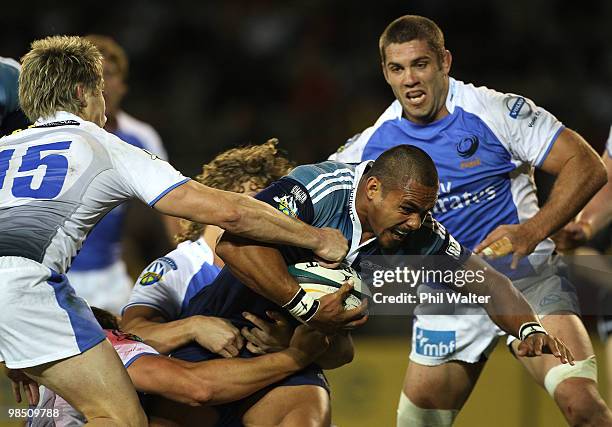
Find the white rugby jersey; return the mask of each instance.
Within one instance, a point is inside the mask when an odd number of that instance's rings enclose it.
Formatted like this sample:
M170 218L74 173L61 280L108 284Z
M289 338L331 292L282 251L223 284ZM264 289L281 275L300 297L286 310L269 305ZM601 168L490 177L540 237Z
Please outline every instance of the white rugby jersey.
M536 214L539 209L533 177L533 167L542 164L557 137L564 127L553 115L522 96L501 93L484 87L478 87L450 78L446 106L450 115L427 125L416 124L404 118L401 104L396 99L374 124L350 140L329 159L342 162L359 162L376 158L387 149L402 144L416 145L431 156L438 170L440 181L439 197L433 213L463 245L473 248L499 225L522 223ZM544 263L555 247L551 240L547 239L537 246L528 263L524 261L518 271L509 271L509 259L494 265L512 278L533 273L532 268Z
M124 307L123 311L129 307L141 305L152 307L160 311L168 321L176 320L194 295L214 281L221 269L213 264L214 254L202 238L201 238L194 242L190 241L182 242L177 248L166 255L154 261L141 273L134 286L128 304Z
M612 158L612 125L609 136L609 137L606 144L606 150L608 157Z
M110 210L127 199L137 198L152 206L167 193L188 180L170 165L156 156L128 144L94 124L68 112L59 112L53 117L37 121L33 127L0 139L0 237L0 256L20 256L37 261L59 273L65 273L91 228Z

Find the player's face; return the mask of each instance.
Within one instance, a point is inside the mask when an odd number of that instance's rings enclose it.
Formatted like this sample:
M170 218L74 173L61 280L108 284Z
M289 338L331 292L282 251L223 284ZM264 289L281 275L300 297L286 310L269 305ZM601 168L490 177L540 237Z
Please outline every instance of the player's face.
M368 221L372 230L377 237L379 245L384 249L392 249L397 247L405 240L410 238L410 234L420 228L427 213L434 207L437 197L437 188L425 186L417 182L411 180L401 189L388 190L384 195L381 186L371 199L372 207L368 216Z
M436 54L431 50L426 41L422 40L414 40L400 44L392 43L385 50L385 61L382 65L385 78L387 82L391 87L397 100L401 103L406 119L418 124L427 124L439 119L448 114L445 104L448 88L448 73L450 69L451 59L450 52L446 51L441 63Z
M105 101L101 90L95 92L89 91L84 91L84 99L86 103L86 107L82 110L81 117L84 119L92 122L103 128L106 122L105 109Z
M120 104L127 90L127 87L117 65L110 61L104 61L104 80L105 82L104 97L106 104L106 109L107 113L110 117L114 117L117 113L120 107Z

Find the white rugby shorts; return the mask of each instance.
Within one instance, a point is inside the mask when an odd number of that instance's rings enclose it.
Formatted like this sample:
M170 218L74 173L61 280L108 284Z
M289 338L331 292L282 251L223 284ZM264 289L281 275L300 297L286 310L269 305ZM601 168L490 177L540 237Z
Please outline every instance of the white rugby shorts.
M435 307L422 306L417 308L413 326L411 360L421 365L434 366L455 360L471 363L475 363L488 357L494 348L499 337L506 334L491 321L484 309L478 305L457 304L455 308L455 314L418 314L419 312L434 313ZM574 286L564 276L564 265L560 257L553 257L549 265L539 275L518 279L512 283L518 288L531 305L540 318L555 312L566 311L579 314L579 307ZM508 345L517 338L508 335L507 341Z
M86 351L105 339L105 335L85 301L76 296L65 275L56 272L35 261L20 257L6 256L0 258L0 358L5 362L7 367L15 369L35 366L73 356Z

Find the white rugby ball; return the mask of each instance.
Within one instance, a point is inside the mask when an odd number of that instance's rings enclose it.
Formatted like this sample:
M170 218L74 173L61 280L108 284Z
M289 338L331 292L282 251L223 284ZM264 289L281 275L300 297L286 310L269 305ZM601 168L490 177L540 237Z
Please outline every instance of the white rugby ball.
M345 300L344 305L345 310L355 308L361 305L363 298L372 296L366 284L362 282L360 275L351 267L347 265L342 265L335 269L323 268L318 262L312 261L310 262L298 263L288 267L289 272L306 292L317 299L327 294L335 292L341 287L343 283L352 278L354 283L354 288Z

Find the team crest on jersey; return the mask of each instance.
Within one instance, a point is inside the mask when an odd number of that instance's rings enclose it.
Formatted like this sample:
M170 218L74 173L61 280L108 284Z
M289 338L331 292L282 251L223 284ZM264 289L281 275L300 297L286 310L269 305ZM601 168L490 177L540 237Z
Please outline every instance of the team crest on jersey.
M479 138L475 135L470 135L472 136L465 137L456 145L456 149L460 157L467 158L471 157L475 154L479 147Z
M168 257L161 257L151 263L143 272L138 279L138 283L143 286L147 286L152 285L158 282L162 279L165 274L172 270L177 270L177 266L174 260Z
M278 203L277 208L282 212L287 215L291 217L297 217L297 205L295 199L293 195L286 195L282 197L275 196L273 199Z

